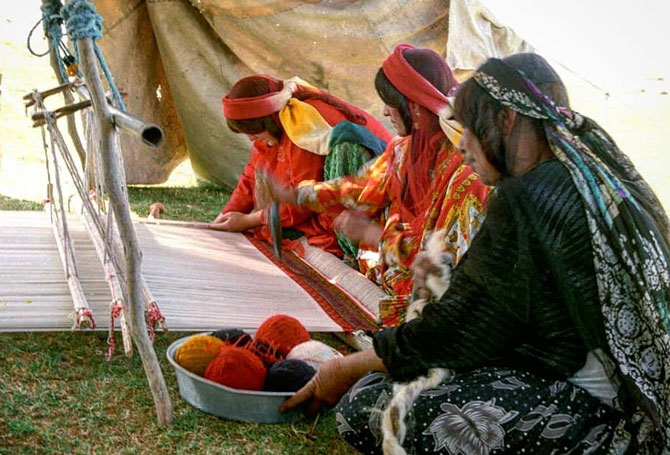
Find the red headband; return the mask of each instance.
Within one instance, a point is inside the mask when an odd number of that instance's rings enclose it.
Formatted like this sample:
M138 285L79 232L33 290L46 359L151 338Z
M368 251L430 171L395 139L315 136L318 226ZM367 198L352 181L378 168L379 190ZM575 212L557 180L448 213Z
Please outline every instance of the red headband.
M394 49L392 53L382 64L382 69L385 75L396 89L412 101L422 106L437 115L448 103L448 98L427 80L408 63L403 54L405 50L416 49L412 46L407 44L399 44ZM458 84L449 67L445 64L449 86L449 95L454 91Z
M241 120L264 117L276 113L284 107L290 98L290 93L283 89L283 83L280 81L269 76L250 76L256 78L263 78L267 80L272 91L267 94L259 96L238 98L229 98L229 94L222 98L223 110L224 116L230 119Z

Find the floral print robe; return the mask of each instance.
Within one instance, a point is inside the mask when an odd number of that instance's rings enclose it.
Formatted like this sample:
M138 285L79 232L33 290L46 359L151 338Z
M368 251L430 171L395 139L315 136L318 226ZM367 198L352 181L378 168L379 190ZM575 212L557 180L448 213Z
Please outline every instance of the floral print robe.
M412 165L409 159L411 136L397 137L390 141L384 153L355 176L346 177L319 183L312 181L302 182L298 191L298 203L319 212L337 214L344 208L362 211L369 216L380 218L383 226L382 238L379 246L379 263L371 267L363 260L359 261L362 271L379 284L391 296L380 303L380 315L384 325L393 326L402 322L412 288L412 276L410 268L416 255L424 246L428 235L439 230L444 237L443 248L454 260L454 266L459 262L482 223L488 189L465 163L462 154L455 149L445 137L437 157L430 190L430 201L425 212L411 219L403 219L402 200L402 190L408 166Z

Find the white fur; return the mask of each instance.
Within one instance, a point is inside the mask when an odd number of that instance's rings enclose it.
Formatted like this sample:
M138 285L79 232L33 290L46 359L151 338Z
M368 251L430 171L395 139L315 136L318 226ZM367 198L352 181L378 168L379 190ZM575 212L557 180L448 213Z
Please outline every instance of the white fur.
M422 391L436 387L450 374L449 370L438 368L429 369L428 375L420 377L406 384L395 384L393 388L393 396L383 415L382 424L383 443L382 447L384 455L406 455L406 452L402 446L406 433L405 417ZM427 238L425 251L432 263L440 269L439 274L429 274L426 278L426 285L437 300L446 292L450 284L454 259L453 254L444 251L443 247L445 232L441 230L433 233ZM415 299L408 307L405 320L410 321L419 317L428 301L424 299Z
M406 455L406 452L402 446L406 435L406 426L404 421L406 416L414 402L421 392L427 389L433 388L440 384L449 374L449 370L438 368L432 368L426 376L422 376L406 384L396 384L393 388L393 397L383 414L382 423L383 444L382 446L384 455ZM393 418L394 413L397 418ZM394 427L398 430L394 432Z

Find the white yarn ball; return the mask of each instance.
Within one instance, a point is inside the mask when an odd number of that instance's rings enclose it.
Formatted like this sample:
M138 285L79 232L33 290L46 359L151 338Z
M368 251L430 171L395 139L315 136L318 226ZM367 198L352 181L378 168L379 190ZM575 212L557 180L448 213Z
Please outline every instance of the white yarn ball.
M310 340L297 345L289 352L286 358L289 359L301 360L311 366L317 371L320 365L333 358L343 356L338 351L324 343L314 340Z

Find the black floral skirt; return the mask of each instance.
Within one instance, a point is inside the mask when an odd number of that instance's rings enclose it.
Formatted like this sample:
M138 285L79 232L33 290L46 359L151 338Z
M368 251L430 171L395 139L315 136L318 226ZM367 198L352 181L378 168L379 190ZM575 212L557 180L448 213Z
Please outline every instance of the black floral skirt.
M545 379L524 371L496 368L485 368L454 376L442 382L438 387L423 391L414 403L405 419L407 431L403 446L408 454L436 453L454 455L520 454L549 454L553 455L602 454L609 452L615 431L622 419L622 414L603 404L583 390L566 382ZM355 448L366 455L382 453L382 415L392 396L393 382L386 373L372 372L365 376L349 390L336 407L336 418L339 434Z

